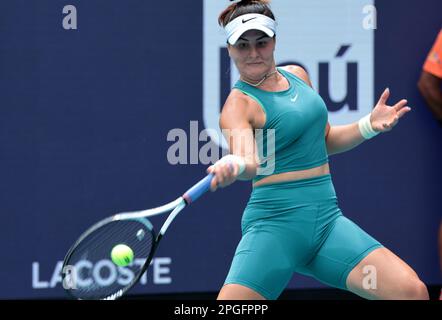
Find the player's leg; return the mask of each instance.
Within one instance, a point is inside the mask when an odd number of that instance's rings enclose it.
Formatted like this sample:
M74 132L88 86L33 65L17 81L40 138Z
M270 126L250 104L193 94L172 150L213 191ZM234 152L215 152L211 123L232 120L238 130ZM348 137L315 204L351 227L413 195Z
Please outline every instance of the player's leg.
M346 280L347 289L358 295L368 299L384 299L382 300L393 299L420 300L429 298L428 292L426 286L419 278L413 269L391 251L384 247L376 249L370 253L357 264L349 274Z
M272 300L277 298L283 290L292 276L293 272L293 266L289 255L286 251L285 247L278 235L279 232L275 231L272 226L254 225L245 232L238 246L230 268L229 273L219 294L218 299L231 300L239 299L243 300L254 299L267 299Z
M332 286L347 290L368 299L428 299L428 293L426 287L410 267L354 223L342 215L338 207L332 203L320 205L322 221L318 221L318 231L315 236L318 247L316 256L306 265L296 271L315 277L320 281Z
M329 174L321 177L292 182L263 186L254 189L242 219L243 236L238 246L228 275L219 296L223 299L243 299L254 298L277 299L288 283L292 276L296 266L307 263L311 258L314 251L313 243L318 213L319 213L317 199L327 198L335 198ZM304 203L307 198L310 202ZM318 191L318 186L323 188Z
M262 295L255 291L245 286L237 284L227 284L222 287L216 300L266 300Z

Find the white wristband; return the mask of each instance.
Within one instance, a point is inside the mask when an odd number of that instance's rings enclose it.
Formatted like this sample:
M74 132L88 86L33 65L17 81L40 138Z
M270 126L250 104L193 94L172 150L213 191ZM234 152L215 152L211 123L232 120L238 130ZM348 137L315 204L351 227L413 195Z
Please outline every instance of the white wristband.
M379 134L381 132L377 132L372 128L370 120L371 113L370 113L359 120L358 124L361 135L366 139L370 139Z
M215 165L219 163L234 163L238 165L239 169L238 175L241 175L244 171L246 166L245 162L243 158L235 155L229 154L223 157L215 163Z

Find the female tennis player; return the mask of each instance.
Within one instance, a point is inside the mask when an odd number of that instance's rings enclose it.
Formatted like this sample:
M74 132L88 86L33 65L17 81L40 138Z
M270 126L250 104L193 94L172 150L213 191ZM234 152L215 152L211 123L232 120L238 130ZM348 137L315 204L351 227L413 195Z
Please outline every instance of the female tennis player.
M231 154L207 169L215 175L211 184L211 190L229 185L236 180L253 180L253 190L242 217L242 236L223 287L219 293L218 299L277 299L295 272L310 276L328 285L350 291L366 299L429 299L427 288L410 266L342 214L339 208L328 164L328 155L345 152L380 133L391 130L402 116L410 111L406 100L401 100L392 106L387 105L389 90L385 90L371 113L355 123L339 126L330 126L327 119L327 108L318 93L313 90L308 76L305 70L295 64L276 68L274 54L276 42L275 29L275 18L266 1L244 0L231 5L220 14L219 21L226 31L229 54L239 71L240 79L234 86L223 107L220 118L220 126L225 131ZM271 174L263 173L264 158L257 155L255 150L266 150L267 140L266 131L274 129L274 168ZM255 129L263 129L263 139L257 139L253 133Z

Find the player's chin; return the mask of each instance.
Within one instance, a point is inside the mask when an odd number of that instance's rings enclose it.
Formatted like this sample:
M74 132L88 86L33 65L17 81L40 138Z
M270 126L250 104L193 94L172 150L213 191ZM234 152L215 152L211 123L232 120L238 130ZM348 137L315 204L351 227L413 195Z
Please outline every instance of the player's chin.
M260 74L267 69L266 65L264 63L260 62L261 63L250 63L246 65L247 67L247 72L251 75L256 75Z
M253 79L260 80L269 72L269 68L264 64L263 63L261 64L257 64L249 65L247 69L247 76L249 79Z

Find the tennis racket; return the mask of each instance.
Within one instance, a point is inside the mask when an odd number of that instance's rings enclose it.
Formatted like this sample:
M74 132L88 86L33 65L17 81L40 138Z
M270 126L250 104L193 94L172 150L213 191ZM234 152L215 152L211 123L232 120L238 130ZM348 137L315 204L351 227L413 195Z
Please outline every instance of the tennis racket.
M120 213L104 219L95 224L85 231L72 246L67 253L63 263L62 273L63 287L72 298L84 300L111 300L118 299L136 284L148 267L164 234L174 219L186 206L195 201L202 195L209 190L213 174L209 174L197 183L176 200L162 206L146 210L132 212ZM111 255L112 250L118 244L123 244L131 249L133 253L133 258L127 266L122 267L113 262ZM152 223L147 218L157 215L167 213L171 212L156 236Z

